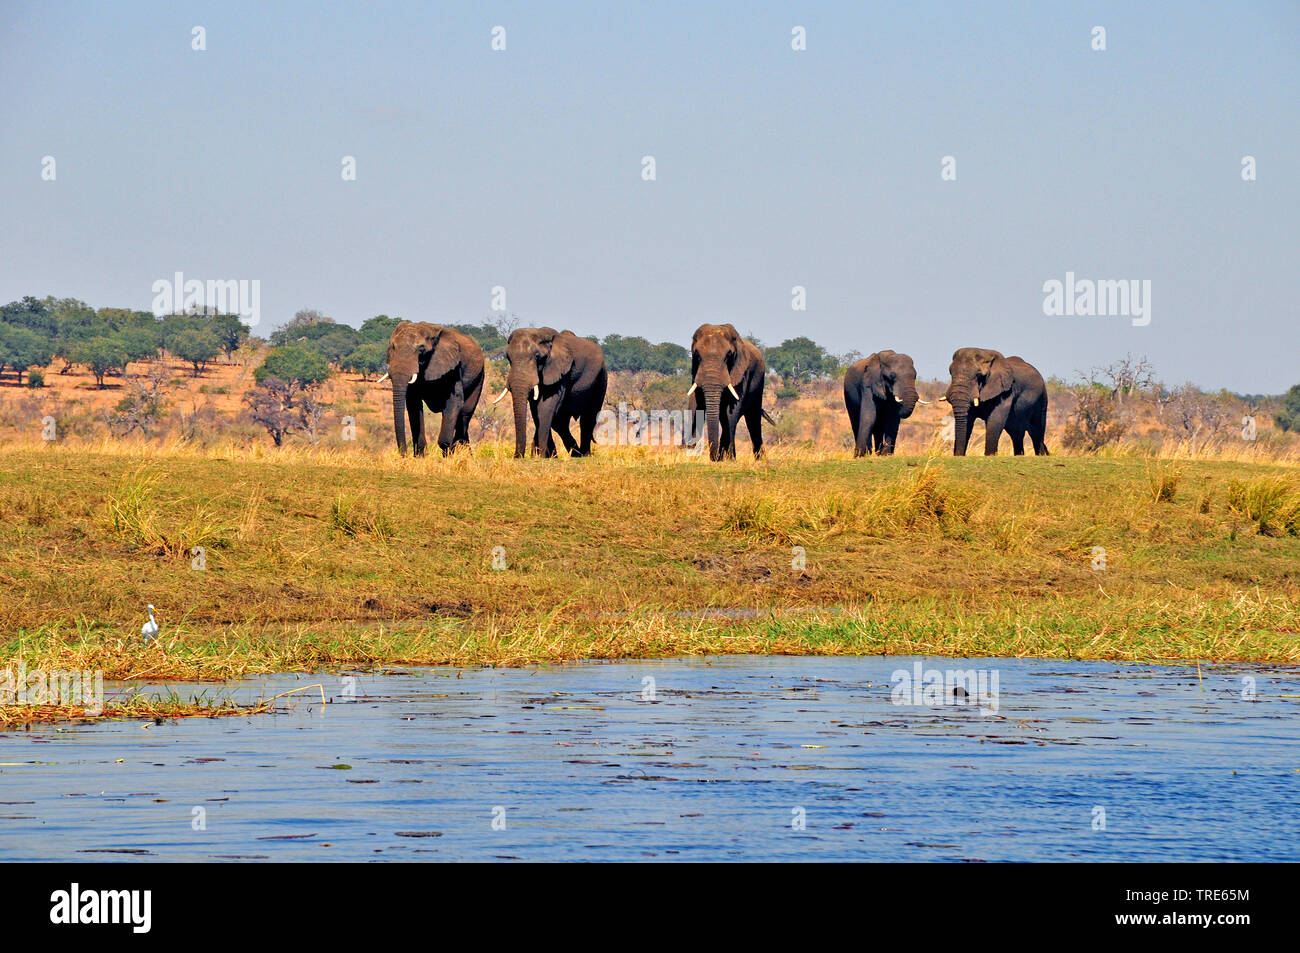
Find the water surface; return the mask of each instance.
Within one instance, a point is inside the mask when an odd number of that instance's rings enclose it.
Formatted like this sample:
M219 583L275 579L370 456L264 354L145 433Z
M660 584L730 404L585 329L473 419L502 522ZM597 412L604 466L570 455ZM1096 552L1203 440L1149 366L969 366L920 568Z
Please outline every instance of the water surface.
M1239 666L1194 668L1030 660L924 660L926 670L981 669L999 676L996 715L971 705L895 705L891 673L914 670L912 658L733 657L495 670L414 670L406 674L256 678L224 689L246 702L322 680L333 703L321 707L318 692L298 694L292 712L168 723L116 722L0 734L0 776L0 860L668 860L1297 860L1300 851L1300 670ZM214 687L168 684L182 695Z

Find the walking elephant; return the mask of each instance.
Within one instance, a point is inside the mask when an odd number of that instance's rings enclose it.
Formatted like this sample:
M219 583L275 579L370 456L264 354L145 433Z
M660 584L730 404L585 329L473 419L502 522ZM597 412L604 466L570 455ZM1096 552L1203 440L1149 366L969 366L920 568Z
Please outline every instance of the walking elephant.
M1003 430L1011 435L1015 455L1024 455L1024 435L1029 433L1036 455L1048 455L1044 441L1048 402L1045 382L1037 370L1018 356L1004 357L999 351L977 348L960 348L954 354L950 369L951 382L943 399L951 405L955 428L954 456L964 456L968 445L972 419L985 420L985 455L995 455Z
M533 451L547 458L557 454L551 432L558 434L566 450L573 456L587 456L591 453L592 437L607 389L607 373L602 350L596 342L576 335L567 330L560 332L544 327L515 329L508 338L507 353L510 367L505 388L492 403L497 403L509 393L513 399L515 430L515 458L524 457L527 440L527 415L530 411L534 425ZM570 421L579 421L579 440L575 442L570 429Z
M406 452L404 413L409 417L415 457L425 453L424 407L442 415L438 444L445 456L455 445L468 445L468 426L480 398L484 376L484 357L478 344L467 335L453 329L425 322L401 322L393 331L387 351L388 375L392 383L394 426L398 449L404 456Z
M893 454L901 421L911 415L920 399L916 386L916 371L911 357L891 350L883 350L856 362L847 369L843 382L845 402L855 440L855 458L874 452L881 455Z
M704 411L711 461L735 457L735 438L740 419L745 419L756 458L762 454L762 419L774 420L761 408L766 370L763 357L755 345L740 336L732 324L704 324L697 329L692 340L692 384L686 396L694 396L694 411Z

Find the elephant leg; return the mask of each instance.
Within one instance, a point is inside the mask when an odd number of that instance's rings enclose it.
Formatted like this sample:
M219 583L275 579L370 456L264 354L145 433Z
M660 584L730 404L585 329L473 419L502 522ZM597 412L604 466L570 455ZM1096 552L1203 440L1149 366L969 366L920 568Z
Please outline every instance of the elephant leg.
M534 427L531 455L538 456L541 452L541 429L539 423L538 403L531 400L529 405Z
M762 424L762 416L761 407L756 406L748 411L745 415L746 424L749 430L755 458L760 458L763 453Z
M1050 455L1045 443L1045 436L1047 412L1046 398L1044 397L1036 409L1028 428L1036 455Z
M719 439L718 460L734 457L734 451L732 443L734 436L734 426L728 413L720 411L719 418Z
M890 455L894 453L900 422L900 418L897 411L886 411L881 426L881 438L880 447L877 452L883 455Z
M558 417L557 412L560 402L560 395L554 394L549 397L539 400L537 406L537 429L540 451L543 458L548 458L556 456L555 443L551 436L552 428L558 424Z
M424 431L424 408L423 401L419 393L408 389L407 396L407 412L411 430L413 450L414 456L423 456L426 448L426 439Z
M590 455L595 428L601 404L593 400L583 410L579 418L579 455L584 456Z
M1009 426L1007 432L1011 439L1014 455L1019 456L1024 455L1024 441L1025 431L1015 426Z
M553 422L553 432L558 435L567 452L572 456L580 455L578 449L578 444L573 437L571 431L571 419L567 413L558 413Z
M874 405L868 404L865 400L860 407L855 424L855 457L861 457L866 455L871 451L872 437L875 421Z
M736 449L735 445L738 438L739 423L742 418L739 402L729 408L725 416L727 424L725 432L726 436L726 458L735 460L736 454Z
M579 416L580 442L580 451L583 456L590 455L594 432L597 425L600 412L604 404L607 386L607 374L602 370L589 392L585 395L586 400Z
M449 402L443 407L438 440L438 445L444 456L450 451L456 442L458 419L461 412L461 406L459 402Z
M991 411L985 422L986 427L985 438L985 455L997 455L1000 438L1006 426L1010 412L1010 400L1002 402Z
M465 393L459 412L456 417L456 443L469 445L468 429L470 421L477 407L481 395L483 384L483 379L481 375L479 380L471 386L470 390Z

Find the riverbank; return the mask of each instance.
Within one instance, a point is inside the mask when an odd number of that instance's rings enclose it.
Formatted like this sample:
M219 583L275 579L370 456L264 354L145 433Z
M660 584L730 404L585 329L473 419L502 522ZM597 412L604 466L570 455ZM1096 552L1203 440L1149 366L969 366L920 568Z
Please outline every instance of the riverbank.
M775 450L764 460L714 464L679 453L608 447L589 460L511 460L494 444L448 459L405 460L358 453L172 451L106 445L98 449L12 448L0 465L0 666L103 671L104 677L209 680L252 674L417 664L470 665L717 654L1022 656L1137 661L1180 660L1300 662L1300 470L1289 463L1077 457L901 457L855 461L830 452ZM160 633L149 643L140 635L153 603Z

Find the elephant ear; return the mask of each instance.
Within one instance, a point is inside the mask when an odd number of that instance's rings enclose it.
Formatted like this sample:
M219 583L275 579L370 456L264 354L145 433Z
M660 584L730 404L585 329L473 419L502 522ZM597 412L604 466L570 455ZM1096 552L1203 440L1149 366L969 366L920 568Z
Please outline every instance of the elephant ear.
M991 360L985 373L985 378L980 390L979 396L981 401L991 401L1010 391L1013 383L1013 377L1009 364L1003 356L999 355Z
M557 335L552 342L550 353L542 367L542 382L548 386L553 386L563 377L570 373L574 363L574 356L572 350L563 335Z
M883 378L883 371L880 352L869 356L864 372L864 380L870 383L871 390L876 399L883 401L887 399L888 395Z
M729 378L732 385L738 387L750 365L752 357L744 341L734 326L728 323L723 325L734 356L729 369Z
M461 358L460 345L451 332L446 329L435 326L433 331L426 339L426 344L432 351L425 369L424 375L425 381L434 381L446 375L459 365Z

